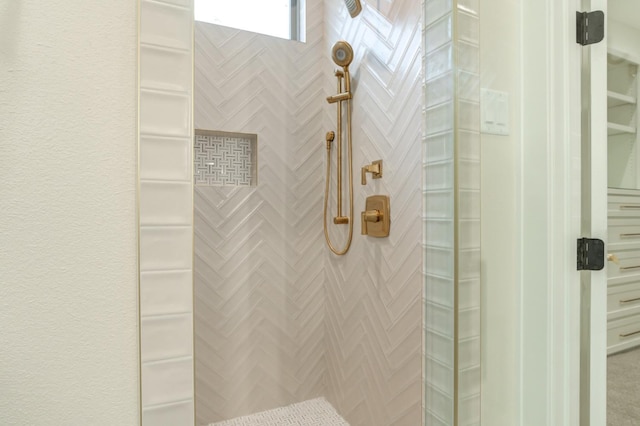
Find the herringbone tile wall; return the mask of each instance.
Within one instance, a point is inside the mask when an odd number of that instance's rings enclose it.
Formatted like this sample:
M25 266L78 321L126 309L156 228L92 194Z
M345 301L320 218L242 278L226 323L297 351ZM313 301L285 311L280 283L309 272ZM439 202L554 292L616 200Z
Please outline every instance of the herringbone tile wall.
M331 69L324 54L322 2L308 1L307 6L307 43L300 43L202 23L196 24L196 71L195 128L257 134L258 187L196 187L195 212L195 320L197 424L201 425L286 405L324 395L325 383L324 337L324 284L322 220L323 165L324 145L323 110L325 106L324 83Z
M355 170L374 160L384 159L384 177L361 186L357 177L355 191L356 214L354 242L347 256L337 257L324 250L326 273L326 322L327 398L350 424L356 426L420 425L422 420L422 348L421 151L422 111L421 0L383 0L366 2L362 15L352 20L346 11L342 0L326 0L325 5L326 38L325 53L337 39L345 39L354 46L355 60L351 67L354 81L353 121ZM389 238L377 239L359 235L360 216L367 195L388 194L391 198L391 233ZM326 119L329 127L334 121L335 107L329 107ZM333 78L328 78L327 91L334 92Z

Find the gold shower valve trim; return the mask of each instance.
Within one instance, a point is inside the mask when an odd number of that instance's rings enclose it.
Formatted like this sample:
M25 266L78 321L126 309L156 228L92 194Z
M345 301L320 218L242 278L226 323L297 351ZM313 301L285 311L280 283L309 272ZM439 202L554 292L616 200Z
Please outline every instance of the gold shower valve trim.
M379 179L383 177L383 165L382 160L375 160L370 165L366 165L362 167L361 172L361 185L366 185L367 181L366 176L367 173L371 173L373 179Z
M383 195L376 195L366 198L365 211L361 212L361 234L380 238L389 236L390 228L390 201L389 196Z

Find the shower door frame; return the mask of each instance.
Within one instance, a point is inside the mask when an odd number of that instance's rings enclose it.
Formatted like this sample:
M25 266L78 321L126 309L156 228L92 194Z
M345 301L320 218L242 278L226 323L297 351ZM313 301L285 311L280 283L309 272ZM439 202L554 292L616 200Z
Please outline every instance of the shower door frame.
M522 129L519 156L518 243L520 251L519 279L520 289L520 344L519 375L520 401L518 425L580 425L580 274L576 269L576 241L581 235L581 89L580 84L581 46L576 43L576 11L582 10L581 0L547 0L529 2L522 0L521 5Z

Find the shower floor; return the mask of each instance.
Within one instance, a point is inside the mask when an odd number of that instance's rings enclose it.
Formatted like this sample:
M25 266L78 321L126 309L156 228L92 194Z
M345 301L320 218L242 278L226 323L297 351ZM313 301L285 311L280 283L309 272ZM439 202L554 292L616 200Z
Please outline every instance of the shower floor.
M299 403L229 420L211 424L210 426L300 426L349 426L349 424L338 414L330 403L325 398L319 398Z

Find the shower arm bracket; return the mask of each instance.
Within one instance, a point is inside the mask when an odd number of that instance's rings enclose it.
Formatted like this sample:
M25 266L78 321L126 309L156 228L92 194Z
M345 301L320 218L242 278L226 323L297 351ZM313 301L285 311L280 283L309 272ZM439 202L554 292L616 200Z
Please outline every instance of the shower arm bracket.
M327 100L329 104L335 103L340 101L344 101L352 99L352 96L351 92L345 92L327 97Z

